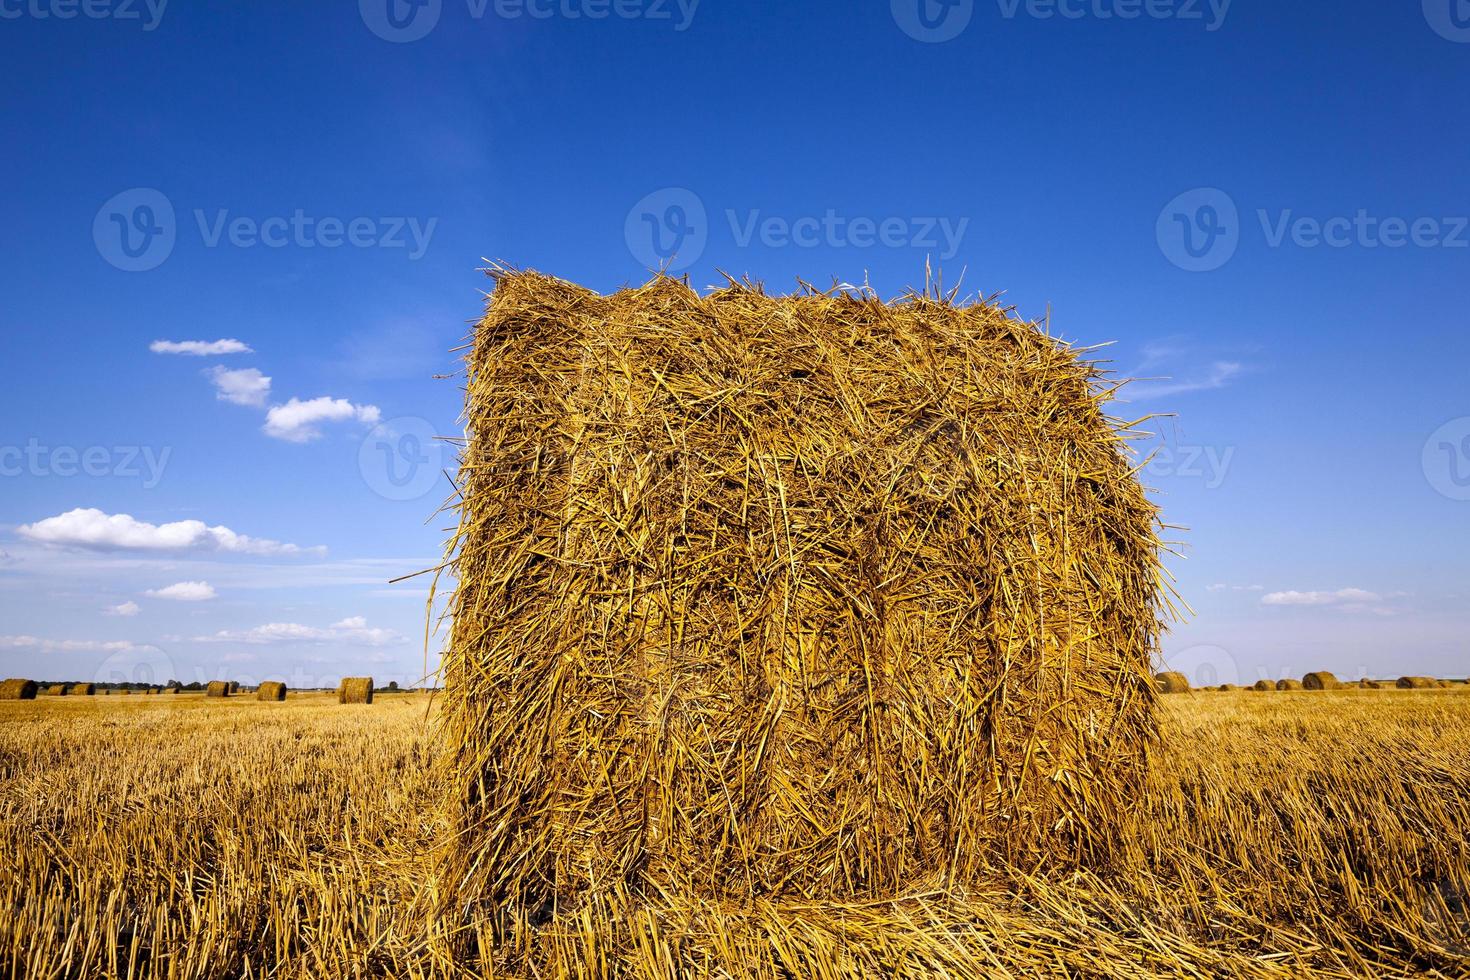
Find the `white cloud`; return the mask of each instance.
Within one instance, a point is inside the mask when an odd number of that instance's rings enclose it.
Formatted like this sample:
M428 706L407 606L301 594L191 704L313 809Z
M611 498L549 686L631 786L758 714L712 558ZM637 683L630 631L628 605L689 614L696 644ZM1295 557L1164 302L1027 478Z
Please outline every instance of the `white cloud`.
M136 644L130 641L103 641L55 640L26 635L0 635L0 649L30 649L48 653L63 652L159 652L157 647L145 644Z
M1244 364L1232 361L1214 361L1205 372L1185 380L1170 379L1157 383L1145 380L1129 388L1129 401L1172 396L1198 391L1222 388L1244 371Z
M197 340L177 341L156 340L150 344L150 350L155 353L194 356L216 356L243 353L253 353L252 348L240 341L233 339L221 339L214 341L201 341Z
M194 642L228 642L263 645L335 642L354 645L378 647L405 641L403 635L392 629L368 627L365 617L357 616L344 619L326 628L309 626L297 623L269 623L246 630L222 630L211 635L194 637Z
M255 407L263 407L271 389L271 378L254 368L230 370L218 365L205 372L215 386L217 399L230 402L234 404Z
M144 594L154 598L178 601L195 602L211 600L217 597L217 591L206 581L186 581L174 584L161 589L149 590Z
M126 550L165 552L211 551L257 555L292 555L325 550L242 535L224 526L207 526L199 520L188 520L156 525L138 520L127 514L110 515L93 508L79 508L16 529L22 537L44 544L101 551Z
M1263 596L1261 602L1266 605L1291 606L1322 606L1349 603L1373 603L1380 602L1382 597L1375 593L1356 588L1345 588L1334 591L1300 591L1292 590L1269 593Z
M380 419L380 410L374 405L356 405L347 400L323 396L305 401L292 398L285 404L273 406L268 412L264 430L267 435L292 442L304 443L320 437L318 426L322 423L355 420L366 425L375 425Z
M131 617L135 616L139 613L140 608L136 602L130 601L126 601L120 604L108 607L103 611L108 615L124 617Z

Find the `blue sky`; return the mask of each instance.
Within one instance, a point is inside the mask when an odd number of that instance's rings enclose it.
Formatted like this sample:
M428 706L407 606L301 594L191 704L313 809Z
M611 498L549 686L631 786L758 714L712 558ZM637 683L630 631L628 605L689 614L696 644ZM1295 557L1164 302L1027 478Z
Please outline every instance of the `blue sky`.
M1147 477L1182 543L1170 566L1195 614L1166 640L1170 660L1201 679L1242 680L1328 668L1350 676L1470 673L1465 545L1470 506L1469 314L1470 5L1458 0L1269 3L1215 0L910 0L762 5L706 0L450 0L224 4L117 0L0 0L0 47L11 83L0 107L6 151L0 316L0 673L58 679L151 671L188 679L283 677L301 687L363 670L406 681L422 674L426 579L387 581L435 564L450 517L436 516L451 455L431 436L456 434L455 354L481 304L483 256L613 290L668 258L702 287L724 270L786 289L796 280L868 282L887 296L923 281L927 260L968 293L996 293L1077 344L1103 343L1119 374L1157 379L1130 385L1120 417L1159 413Z

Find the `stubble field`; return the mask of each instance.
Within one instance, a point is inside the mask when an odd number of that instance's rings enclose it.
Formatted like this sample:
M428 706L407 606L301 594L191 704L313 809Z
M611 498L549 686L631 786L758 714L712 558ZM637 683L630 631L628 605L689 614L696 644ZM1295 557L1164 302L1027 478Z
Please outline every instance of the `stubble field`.
M1156 752L1150 791L1130 813L1098 815L1119 822L1126 844L1110 867L1071 875L1021 868L998 869L992 881L963 893L925 889L889 902L837 907L764 902L742 907L672 906L628 920L624 936L545 935L561 974L578 976L965 977L1470 975L1470 687L1451 690L1203 693L1163 698L1164 737ZM475 926L434 926L433 849L442 843L434 762L434 707L426 694L382 697L373 705L339 705L327 695L293 695L283 704L192 696L52 698L0 705L0 976L176 978L498 976L448 952L475 946Z

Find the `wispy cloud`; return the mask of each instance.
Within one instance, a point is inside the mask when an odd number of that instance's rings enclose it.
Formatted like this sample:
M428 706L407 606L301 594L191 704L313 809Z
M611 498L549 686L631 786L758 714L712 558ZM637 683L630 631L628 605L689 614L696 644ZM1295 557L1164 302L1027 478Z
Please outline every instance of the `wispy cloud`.
M1264 605L1299 606L1313 606L1332 605L1347 602L1379 602L1382 598L1379 594L1356 588L1344 588L1333 591L1299 591L1293 590L1274 592L1264 595L1261 600Z
M1157 381L1141 381L1129 387L1129 399L1134 401L1179 395L1186 393L1223 388L1244 371L1244 364L1232 361L1214 361L1204 370L1183 379L1168 379Z
M193 602L207 601L217 597L217 591L206 581L184 581L156 590L148 590L145 594L150 597L174 601Z
M122 603L108 607L103 611L107 615L122 617L134 617L140 612L140 608L136 602L130 601L126 601Z
M271 378L255 368L232 370L217 365L206 372L216 390L217 399L249 407L264 407L271 388Z
M323 548L306 548L293 544L239 534L225 526L208 526L197 520L187 520L156 525L138 520L127 514L108 514L95 508L79 508L68 512L17 528L17 533L29 540L49 545L100 551L127 550L180 553L209 551L256 555L291 555L323 552Z
M150 351L155 353L191 356L218 356L253 352L252 348L237 339L222 339L213 341L190 340L178 341L156 340L150 344Z
M1222 592L1226 591L1239 592L1259 592L1264 591L1264 586L1252 584L1253 585L1243 585L1220 583L1216 583L1207 586L1207 591L1212 592Z
M357 405L345 399L337 399L325 396L305 401L293 398L283 405L273 406L267 414L264 430L269 436L291 442L304 443L321 437L320 424L353 420L366 425L375 425L380 419L380 410L374 405Z
M44 638L27 635L0 635L0 649L28 649L46 653L69 652L98 652L109 653L132 652L159 652L157 647L125 641L61 640Z
M403 642L406 637L394 630L368 626L364 616L347 617L327 627L317 627L296 623L269 623L246 630L222 630L212 634L193 638L195 642L226 642L258 645L273 644L306 644L331 642L374 647Z

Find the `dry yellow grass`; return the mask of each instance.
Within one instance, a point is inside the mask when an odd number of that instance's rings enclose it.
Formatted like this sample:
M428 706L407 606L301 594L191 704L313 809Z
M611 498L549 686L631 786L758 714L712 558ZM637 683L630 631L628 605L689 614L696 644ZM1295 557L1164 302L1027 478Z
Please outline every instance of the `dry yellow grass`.
M896 902L824 904L779 901L692 904L630 915L613 935L567 930L537 935L557 976L910 977L1349 977L1470 975L1470 688L1323 692L1320 696L1264 699L1245 692L1165 700L1154 768L1134 812L1120 815L1129 847L1106 872L1047 877L1016 869L962 895L924 889ZM436 888L430 855L440 831L428 696L389 698L371 712L341 712L333 694L294 695L278 706L241 698L61 699L0 703L0 969L0 977L290 978L483 976L489 971L435 957L450 945L427 924Z

